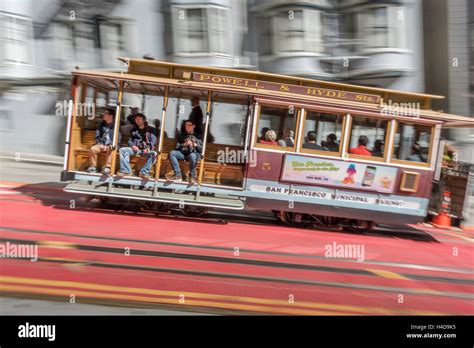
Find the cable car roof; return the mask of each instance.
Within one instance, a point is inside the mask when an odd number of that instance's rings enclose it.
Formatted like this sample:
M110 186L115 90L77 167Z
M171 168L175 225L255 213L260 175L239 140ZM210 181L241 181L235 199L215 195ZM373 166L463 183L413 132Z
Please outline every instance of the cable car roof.
M210 67L194 65L174 63L152 60L138 59L134 59L119 57L118 59L129 64L129 73L143 73L147 72L152 76L157 74L170 77L171 69L185 69L198 72L205 72L213 74L217 74L250 78L256 80L269 81L280 80L287 83L300 84L306 86L323 86L338 89L343 89L348 91L352 90L362 92L378 94L384 94L426 99L444 99L445 96L420 93L407 92L381 88L353 85L351 84L319 80L257 71L233 69L228 68ZM167 71L167 75L162 74L165 71L165 67Z
M128 64L128 72L108 72L93 70L79 70L72 72L74 76L79 76L92 85L106 91L118 88L114 81L126 81L125 91L129 93L148 94L159 94L163 92L161 86L170 86L183 87L251 94L268 99L289 100L295 107L300 105L309 104L313 105L322 104L356 113L360 112L364 115L381 116L381 103L369 103L351 100L340 100L315 96L303 95L243 87L217 85L183 78L186 72L195 73L202 73L262 81L270 83L286 83L296 87L319 88L330 88L340 90L349 93L354 92L380 96L384 100L394 100L400 103L420 101L420 118L444 123L443 127L474 127L474 118L449 114L429 109L431 100L445 98L442 96L407 92L346 84L334 82L314 80L296 77L261 72L199 66L138 59L118 58ZM405 121L414 117L404 117Z

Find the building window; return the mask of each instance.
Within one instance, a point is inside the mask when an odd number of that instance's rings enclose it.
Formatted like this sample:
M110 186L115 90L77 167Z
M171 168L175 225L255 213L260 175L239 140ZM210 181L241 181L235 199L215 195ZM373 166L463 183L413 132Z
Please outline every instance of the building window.
M117 66L119 63L116 58L121 55L125 55L124 30L124 26L122 23L126 21L122 19L115 19L101 18L98 22L98 47L101 48L101 57L103 66Z
M395 163L397 160L413 162L412 164L429 163L431 152L431 147L432 127L429 126L399 122L397 125L397 130L395 135L393 157Z
M259 115L257 123L257 131L255 143L258 147L267 147L282 150L293 151L295 147L295 141L296 127L300 111L295 109L294 107L287 108L272 106L261 105L259 108Z
M213 53L230 54L231 48L231 43L229 42L230 16L229 10L216 7L192 8L186 8L174 7L174 41L175 53Z
M25 64L31 64L31 33L32 25L31 20L1 13L0 15L1 31L0 38L1 36L1 42L0 59L5 62Z
M184 39L183 43L188 46L187 52L193 53L196 52L208 52L209 50L207 27L207 17L203 9L189 9L187 11L185 21L187 21L184 32L180 30L181 38L179 39ZM186 51L185 45L181 51Z
M271 18L270 23L272 23L270 31L273 37L273 54L296 52L306 52L319 53L323 51L322 43L321 14L319 11L306 10L284 11ZM262 27L264 37L268 35Z
M379 7L377 8L373 8L368 11L366 18L365 27L367 35L367 47L375 48L388 47L389 45L389 32L387 11L387 7Z
M274 28L277 35L276 45L277 45L276 51L279 52L304 51L306 49L304 44L305 32L303 17L303 11L294 11L292 17L285 12L277 16L274 21Z
M300 144L301 152L319 152L325 155L332 155L339 156L342 140L342 135L344 116L340 115L315 112L306 112L303 128L302 138Z
M209 39L211 43L212 51L220 53L228 53L229 49L227 43L231 36L227 30L227 26L229 22L228 11L214 7L210 7L208 10L209 34Z
M365 49L390 48L403 48L404 44L403 40L404 24L406 21L399 17L404 15L401 8L390 6L383 6L381 7L374 7L365 9L362 13L359 13L357 22L359 25L359 38L362 42Z
M73 45L74 43L75 56L78 62L79 62L86 66L91 67L95 66L95 56L94 52L95 40L95 35L94 26L90 23L84 22L80 22L75 24L73 33L74 35Z
M63 63L69 65L67 66L78 65L81 67L91 67L95 66L95 56L94 52L95 44L95 32L93 24L89 22L75 22L71 23L67 21L57 21L53 26L53 31L52 36L54 36L56 52L54 59L59 61L61 65L57 68L61 68Z
M116 52L119 52L123 50L122 31L122 26L120 23L116 23L111 21L102 21L99 23L100 33L98 43L99 47Z
M359 116L352 117L352 122L350 134L350 139L348 149L349 157L359 157L366 158L368 157L373 160L380 161L385 161L385 145L387 136L389 132L388 127L389 122L387 120L363 117Z

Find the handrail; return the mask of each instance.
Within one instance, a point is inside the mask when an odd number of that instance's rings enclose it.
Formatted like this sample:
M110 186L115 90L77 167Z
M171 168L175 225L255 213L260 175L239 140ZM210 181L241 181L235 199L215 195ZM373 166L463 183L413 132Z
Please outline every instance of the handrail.
M113 146L110 177L111 176L115 175L116 156L118 147L118 136L120 124L121 108L122 104L123 90L123 81L119 81L116 111L114 129ZM113 181L109 182L108 191L111 191L112 187L112 182Z
M155 172L155 180L158 180L160 175L162 151L164 139L164 131L166 123L166 114L168 102L168 93L169 89L170 88L166 87L164 99L163 103L162 114L161 125L159 142L158 143L158 155L156 163ZM157 195L157 187L156 184L153 191L153 195Z
M205 155L208 132L209 126L209 122L211 106L211 98L212 94L211 91L208 91L208 101L206 109L206 118L204 134L203 142L203 146L200 163L199 177L198 180L198 187L200 187L202 182L203 172L205 159ZM197 198L199 195L199 188L196 196Z

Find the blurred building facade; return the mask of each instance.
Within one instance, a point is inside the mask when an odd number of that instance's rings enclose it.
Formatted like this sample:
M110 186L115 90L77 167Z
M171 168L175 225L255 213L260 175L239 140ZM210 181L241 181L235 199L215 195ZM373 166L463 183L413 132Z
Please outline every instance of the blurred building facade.
M63 155L65 118L55 116L55 104L68 98L70 71L76 68L113 70L125 68L115 57L124 56L140 58L146 54L156 59L184 63L257 70L417 92L425 91L425 79L430 93L437 92L436 86L451 100L457 100L456 82L446 88L442 81L426 78L424 65L434 57L426 46L427 39L435 45L441 41L429 33L423 19L429 9L419 0L311 0L301 1L265 0L83 0L1 0L0 5L1 44L0 57L0 116L1 150ZM438 69L429 63L429 69Z
M432 93L446 96L446 99L434 103L433 108L440 109L450 113L467 116L474 116L474 2L469 0L430 0L423 3L424 28L425 38L424 42L426 61L426 89ZM459 160L474 164L474 129L465 129L454 129L444 134L448 138L454 140L454 145L459 151Z
M355 0L333 1L329 0L295 1L254 0L249 2L249 31L256 33L247 42L253 46L248 50L258 52L258 68L262 70L319 79L339 80L351 83L413 91L420 91L424 89L421 17L421 1L373 1Z

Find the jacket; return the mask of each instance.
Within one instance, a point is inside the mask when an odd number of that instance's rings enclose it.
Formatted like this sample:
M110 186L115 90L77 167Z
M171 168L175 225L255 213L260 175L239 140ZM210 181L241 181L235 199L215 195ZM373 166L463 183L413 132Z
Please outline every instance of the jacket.
M146 124L145 129L145 133L143 138L139 128L135 126L130 132L128 142L129 147L136 146L141 150L146 150L144 149L153 150L157 143L156 129Z
M199 139L199 135L191 134L184 133L179 135L176 147L176 150L183 152L184 149L185 151L187 147L183 145L186 141L187 139L191 139L192 141L196 143L196 146L194 147L192 152L196 152L200 154L202 154L203 147L203 143L201 139Z
M114 122L107 124L106 122L102 121L97 128L95 134L95 138L96 144L105 145L109 145L109 146L113 145L114 123ZM118 133L118 142L117 142L119 145L121 138L120 133Z
M198 104L197 106L193 107L188 119L192 121L194 121L193 122L195 126L194 132L197 134L203 134L203 113L201 108ZM185 133L185 132L186 131L182 132Z

